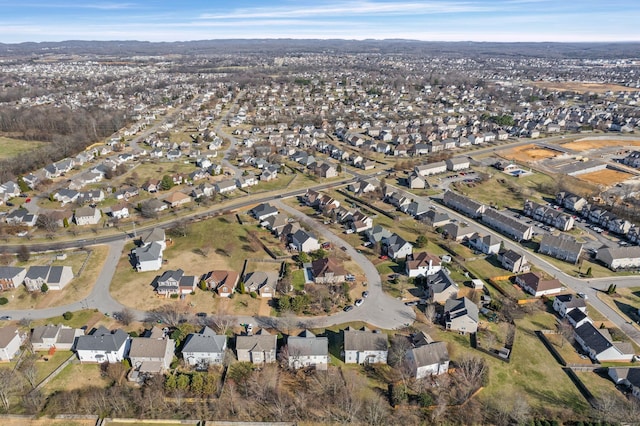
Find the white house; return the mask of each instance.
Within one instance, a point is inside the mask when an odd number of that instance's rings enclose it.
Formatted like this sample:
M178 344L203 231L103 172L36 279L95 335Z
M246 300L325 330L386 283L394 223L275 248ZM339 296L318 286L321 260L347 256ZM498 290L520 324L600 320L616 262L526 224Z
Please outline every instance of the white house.
M154 241L148 244L138 247L132 250L132 255L135 259L136 269L138 272L155 271L159 270L162 266L163 258L163 247L161 243Z
M205 370L210 365L222 365L227 345L227 339L226 335L218 335L210 328L205 326L199 333L191 333L186 339L181 353L183 358L188 364Z
M100 220L101 216L100 210L96 208L90 207L82 207L77 209L74 213L74 220L76 224L80 226L85 225L93 225L97 224Z
M349 327L343 331L343 340L344 362L347 364L357 363L355 364L370 364L379 363L386 364L388 352L388 339L386 334L378 332L372 332L365 327L361 330L356 330Z
M22 344L27 336L21 334L16 326L12 325L0 328L0 361L11 361L18 353Z
M298 229L295 233L291 235L291 243L293 248L298 251L308 253L320 249L320 245L317 239L313 235L302 229Z
M309 331L305 330L298 336L290 336L287 340L287 349L286 349L289 368L298 369L308 367L313 367L318 370L326 370L329 362L328 341L328 337L317 337Z
M77 338L84 335L84 330L80 329L76 329L60 324L58 325L48 325L35 327L32 331L31 338L31 342L32 346L35 351L46 351L55 348L58 350L71 350Z
M102 326L89 335L79 336L76 341L75 350L81 363L118 363L123 361L129 347L130 335L121 329L111 331Z
M553 305L553 309L562 317L566 316L570 312L575 309L578 309L586 313L586 303L584 298L580 298L572 294L566 294L564 295L559 295L554 298Z
M272 363L276 362L277 339L277 335L272 335L262 328L259 332L253 335L239 336L236 337L236 348L237 358L239 362L250 362L256 365L267 363Z
M421 252L414 255L412 260L407 260L405 264L406 268L406 272L409 277L427 276L432 275L441 270L441 261L437 256L428 254L427 252Z
M449 366L449 357L446 342L432 342L432 343L409 349L406 353L405 359L412 372L413 377L420 379L425 377L447 373Z

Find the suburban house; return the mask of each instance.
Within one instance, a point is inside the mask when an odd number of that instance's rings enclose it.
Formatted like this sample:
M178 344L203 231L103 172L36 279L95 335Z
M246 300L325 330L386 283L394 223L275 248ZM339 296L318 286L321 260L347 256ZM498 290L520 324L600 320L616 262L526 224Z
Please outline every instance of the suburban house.
M463 226L457 223L448 223L442 226L442 232L445 237L459 242L469 238L476 232L476 228L471 226Z
M452 280L447 270L441 269L433 275L427 275L425 291L427 298L432 302L443 304L445 304L449 299L457 297L459 289L458 285Z
M243 277L245 291L258 293L262 298L270 298L274 296L278 278L278 273L274 271L256 271L245 274L244 279Z
M122 219L128 218L130 214L127 205L123 203L119 203L110 208L110 214L113 218Z
M415 172L412 173L412 174L408 176L407 181L407 186L411 189L425 189L428 185L424 177L419 174Z
M299 252L303 252L308 253L320 249L320 245L317 239L312 234L302 229L298 229L295 233L291 235L291 247Z
M181 192L177 191L168 195L164 200L170 207L174 208L179 207L188 203L192 201L190 196Z
M41 290L42 285L46 283L49 290L62 290L74 277L71 267L67 266L31 266L28 271L24 279L24 283L27 290L31 292Z
M237 358L239 362L249 362L256 365L260 365L266 363L272 363L276 362L277 340L277 335L270 334L265 329L261 329L260 331L252 335L236 336L236 348Z
M592 323L592 321L585 312L579 309L572 309L565 317L570 324L571 324L573 328L578 328L586 322Z
M78 226L87 225L94 225L99 223L101 216L100 210L96 208L90 207L82 207L75 210L74 215L74 221Z
M525 256L513 250L509 249L504 251L500 251L498 254L498 260L503 268L513 273L520 273L527 272L531 269Z
M444 315L446 330L457 331L463 334L466 333L475 333L477 330L479 319L479 310L476 304L466 297L455 299L447 299L445 303Z
M441 261L437 256L429 254L426 252L421 252L413 255L412 259L407 258L405 263L406 273L409 277L428 276L436 273L441 270Z
M640 246L630 246L628 247L609 247L600 249L596 255L596 259L601 262L610 269L614 271L620 269L640 267Z
M434 209L430 209L426 213L419 215L418 219L430 226L436 228L441 227L449 223L450 223L451 219L448 214Z
M556 236L548 233L545 233L540 243L538 252L573 264L577 263L582 253L583 244L576 241L576 239L570 236L560 235Z
M522 287L523 290L535 297L540 297L544 295L558 294L565 289L561 282L557 279L550 279L552 280L544 279L539 273L533 272L528 272L523 274L522 274L515 277L515 282Z
M5 218L6 223L12 225L22 225L30 227L36 226L38 215L29 213L29 211L23 208L18 208L8 214Z
M335 258L321 258L323 259L318 259L311 262L311 271L313 275L313 279L316 284L324 284L344 282L347 272L344 268L339 260Z
M131 339L128 357L130 360L132 368L139 374L161 374L168 370L173 359L175 348L175 341L165 336L161 330L158 330L149 337L135 337ZM160 335L153 335L156 333Z
M382 244L384 248L384 251L388 257L394 260L405 259L408 255L412 254L413 246L412 244L406 241L401 237L394 233L389 237L383 240Z
M572 294L565 294L563 295L559 295L554 298L553 305L553 309L562 317L564 317L573 310L579 310L585 313L587 309L586 305L586 301L582 298Z
M217 193L223 194L231 192L236 190L237 188L236 182L233 180L223 180L225 181L220 181L215 184L215 189Z
M408 204L400 210L413 217L416 217L426 213L430 210L430 206L428 202L421 200L413 201Z
M533 235L533 227L521 222L506 214L489 207L482 216L482 221L492 228L508 236L517 241L527 241L531 239Z
M203 279L209 289L217 292L220 297L229 297L234 291L239 281L239 275L237 272L230 270L214 270L204 274Z
M130 335L121 329L111 331L102 326L89 335L78 336L76 340L75 350L81 363L118 363L123 361L128 350L130 339Z
M450 360L446 342L431 342L410 349L406 352L405 359L411 371L412 377L419 379L430 376L440 375L448 372Z
M478 218L482 216L487 208L484 204L480 203L451 191L444 192L443 201L445 205L472 218Z
M280 235L279 234L289 222L289 218L285 215L281 214L277 214L268 217L260 224L265 227L276 235Z
M484 254L490 255L491 254L496 254L499 252L501 245L501 241L496 237L490 234L488 235L482 235L478 233L475 233L469 238L468 243L470 247Z
M57 325L48 325L35 327L32 331L31 336L31 343L34 351L47 351L53 348L60 350L72 350L77 338L84 335L84 329L76 329L63 325L59 324Z
M163 260L163 250L164 240L162 243L154 241L150 243L143 245L132 250L132 255L135 260L136 269L138 272L155 271L159 270L162 266Z
M634 356L634 350L630 343L622 342L613 342L607 329L598 329L591 322L586 322L574 330L574 336L576 341L593 361L602 362L630 362Z
M260 222L264 222L267 218L278 215L278 209L272 206L268 203L263 203L250 210L250 214L256 219Z
M463 157L453 157L445 160L447 170L452 171L458 171L467 169L470 167L470 163L468 159Z
M328 337L317 337L308 330L305 330L297 336L288 336L287 343L286 353L289 368L297 369L311 367L317 370L326 370L329 362L328 341Z
M373 364L377 363L386 364L388 352L388 339L386 334L379 332L371 331L364 327L360 330L349 327L343 331L343 346L344 360L345 364Z
M364 193L372 192L376 190L376 186L370 182L362 179L359 179L357 182L349 185L348 189L353 192L357 195L366 194Z
M156 279L156 290L157 294L165 296L190 294L195 291L197 280L195 276L188 276L184 275L184 271L181 269L176 270L169 270L164 272L163 275Z
M608 367L608 376L618 385L621 385L630 388L632 395L636 398L640 399L640 368L636 367Z
M367 230L364 234L367 241L371 243L371 244L382 243L383 240L390 238L393 234L388 230L380 225L374 225L371 229Z
M195 366L199 369L206 370L209 365L221 365L224 360L225 352L227 348L227 335L217 335L211 328L205 326L199 333L193 333L188 335L181 351L183 359L191 366Z
M415 166L414 171L419 175L423 177L446 172L447 170L447 164L443 161L432 163L421 165Z
M6 290L16 288L23 283L25 277L27 272L25 268L20 267L6 266L0 266L0 290Z
M26 335L21 333L15 325L11 325L0 328L0 361L6 362L7 361L11 361L20 351L21 344L26 340Z

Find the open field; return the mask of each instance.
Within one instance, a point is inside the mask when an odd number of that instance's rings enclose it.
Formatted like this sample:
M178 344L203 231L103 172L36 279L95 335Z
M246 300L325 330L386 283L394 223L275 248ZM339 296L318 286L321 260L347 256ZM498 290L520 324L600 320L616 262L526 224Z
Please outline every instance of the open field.
M0 137L0 159L5 159L14 157L20 154L28 152L32 152L42 146L46 144L45 142L31 141L26 141L18 139L9 138L5 137Z
M619 146L620 147L626 146L633 147L640 146L640 140L634 140L624 138L626 139L582 139L562 144L562 147L580 152L586 151L594 149Z
M555 177L537 172L530 175L519 177L515 177L493 171L487 170L493 176L484 182L476 182L469 184L459 182L452 185L462 194L485 204L495 206L498 208L507 207L514 208L520 210L525 200L528 199L533 201L545 203L544 197L555 198L555 193L550 192L555 188L557 183Z
M591 92L598 93L604 93L609 91L618 92L622 91L627 92L634 92L640 90L640 89L614 84L609 84L585 82L559 82L539 81L531 82L534 86L553 91L572 91L578 93L587 93Z
M561 154L560 152L556 151L533 144L529 144L516 147L503 151L499 151L499 154L505 158L520 162L526 163L551 158Z
M101 245L92 247L89 255L84 251L66 251L67 260L55 260L55 254L44 254L35 256L28 262L15 265L27 268L33 265L61 265L71 266L75 277L65 288L59 291L50 291L44 294L38 292L29 293L23 285L4 294L9 299L9 303L0 307L0 311L4 309L40 309L63 305L80 300L89 295L104 264L108 250L107 246ZM76 276L86 259L87 263L80 276Z
M620 182L624 181L633 177L633 175L631 174L607 168L607 169L602 170L590 173L581 174L576 177L579 179L584 180L588 182L600 185L610 186Z

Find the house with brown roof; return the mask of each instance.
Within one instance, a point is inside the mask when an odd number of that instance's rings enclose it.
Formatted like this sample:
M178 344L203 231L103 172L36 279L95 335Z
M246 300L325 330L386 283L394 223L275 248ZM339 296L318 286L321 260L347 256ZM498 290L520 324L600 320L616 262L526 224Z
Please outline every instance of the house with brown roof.
M550 279L552 280L544 279L539 273L533 272L528 272L517 276L516 275L515 282L522 287L522 289L535 297L540 297L544 295L556 294L566 289L558 279Z
M12 325L0 328L0 361L11 361L18 353L22 344L26 339L26 335L21 333L16 326Z
M413 255L412 259L407 258L405 263L406 269L406 274L410 277L427 276L432 275L441 270L441 262L439 257L425 252L420 252Z
M316 260L311 263L311 270L316 284L323 284L344 282L347 272L344 268L339 260L335 258L324 258Z
M206 273L202 278L206 284L208 289L212 291L216 291L220 297L229 297L235 289L239 281L239 275L237 272L230 270L214 270Z
M177 191L168 195L164 200L170 207L175 208L186 204L192 201L190 196L178 191Z

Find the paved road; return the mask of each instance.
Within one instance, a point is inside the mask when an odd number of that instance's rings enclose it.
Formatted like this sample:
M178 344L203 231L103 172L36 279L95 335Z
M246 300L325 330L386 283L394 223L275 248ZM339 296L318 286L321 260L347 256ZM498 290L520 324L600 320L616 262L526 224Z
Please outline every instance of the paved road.
M471 222L484 233L493 235L504 242L504 247L521 253L525 253L530 263L544 271L548 274L557 278L566 286L576 292L584 292L588 297L588 301L595 309L612 322L636 343L640 346L640 332L636 326L628 323L626 318L620 315L597 297L599 293L613 283L620 287L637 287L639 283L638 277L631 276L625 277L611 277L592 279L580 279L567 274L535 253L529 252L517 243L481 223L448 208L441 203L437 202L439 208L448 213L450 217L455 218L460 221ZM414 200L421 199L427 202L437 201L436 197L421 197L413 195ZM405 191L401 187L396 190Z
M296 218L336 247L346 247L346 252L364 271L368 285L369 296L360 307L356 307L349 312L342 312L326 317L317 317L313 319L313 324L317 326L325 326L353 321L364 321L378 327L388 329L395 329L414 322L416 317L415 311L410 307L405 306L403 302L389 296L382 291L382 285L380 276L374 265L364 256L325 226L295 209L279 201L272 202L280 211L284 211L291 216Z

